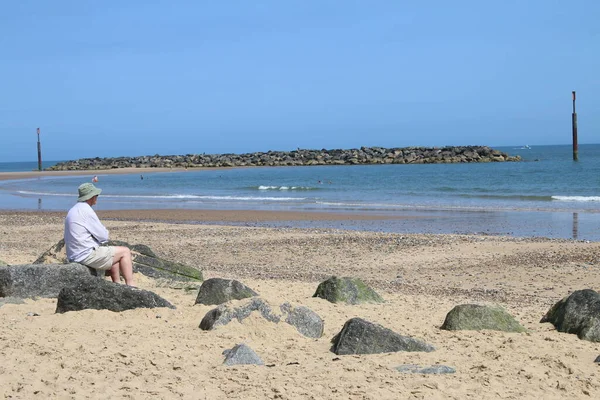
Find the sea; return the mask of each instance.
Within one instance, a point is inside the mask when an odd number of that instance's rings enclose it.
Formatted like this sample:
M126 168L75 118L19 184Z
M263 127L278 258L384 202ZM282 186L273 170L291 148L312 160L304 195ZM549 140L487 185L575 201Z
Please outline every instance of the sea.
M0 210L67 211L76 200L77 186L98 176L97 186L103 190L96 207L100 210L159 209L252 210L328 212L392 217L386 219L330 221L299 221L257 222L249 225L262 226L350 229L402 233L456 233L526 237L542 237L596 241L600 241L600 144L581 144L579 148L579 161L573 161L572 145L519 145L494 148L512 155L521 155L523 162L489 163L331 166L281 167L261 167L148 173L128 175L92 173L88 176L47 176L30 179L0 181ZM0 172L37 171L37 162L0 163ZM46 161L44 168L55 163Z

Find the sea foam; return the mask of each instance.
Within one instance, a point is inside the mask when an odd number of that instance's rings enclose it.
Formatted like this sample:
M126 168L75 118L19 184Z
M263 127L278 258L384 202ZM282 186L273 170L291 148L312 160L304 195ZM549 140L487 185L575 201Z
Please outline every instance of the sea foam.
M596 202L600 201L600 196L552 196L553 201L554 200L560 201L579 202Z

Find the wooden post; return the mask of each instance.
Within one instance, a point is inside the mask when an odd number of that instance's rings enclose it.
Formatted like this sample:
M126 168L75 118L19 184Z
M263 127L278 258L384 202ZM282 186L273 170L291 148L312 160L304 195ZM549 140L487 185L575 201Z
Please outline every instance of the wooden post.
M574 161L578 161L578 149L577 126L577 117L575 105L576 97L576 92L572 91L573 110L572 115L572 130L573 152L573 159Z
M41 152L40 133L40 129L38 126L37 131L37 135L38 139L37 142L38 160L38 170L41 171L42 171L42 161Z

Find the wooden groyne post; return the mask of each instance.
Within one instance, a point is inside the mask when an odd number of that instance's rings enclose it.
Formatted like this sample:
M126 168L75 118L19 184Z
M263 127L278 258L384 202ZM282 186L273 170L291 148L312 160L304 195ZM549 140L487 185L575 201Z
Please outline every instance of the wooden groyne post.
M572 91L573 110L572 115L572 132L573 154L573 159L574 161L578 161L578 149L577 126L577 117L575 105L576 99L576 92Z
M38 126L37 131L37 142L38 160L38 170L41 171L42 171L42 161L41 152L40 133L40 129Z

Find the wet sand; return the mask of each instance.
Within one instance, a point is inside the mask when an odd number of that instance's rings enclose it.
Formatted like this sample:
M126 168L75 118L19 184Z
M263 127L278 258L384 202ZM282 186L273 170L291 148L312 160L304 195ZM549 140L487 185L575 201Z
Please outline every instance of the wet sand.
M117 168L113 169L93 170L52 171L37 171L15 172L0 172L0 181L5 180L30 179L48 176L88 176L93 177L94 175L117 174L148 174L162 172L179 172L209 169L210 168L203 168L187 169L183 168ZM219 168L211 168L210 169L221 169Z

